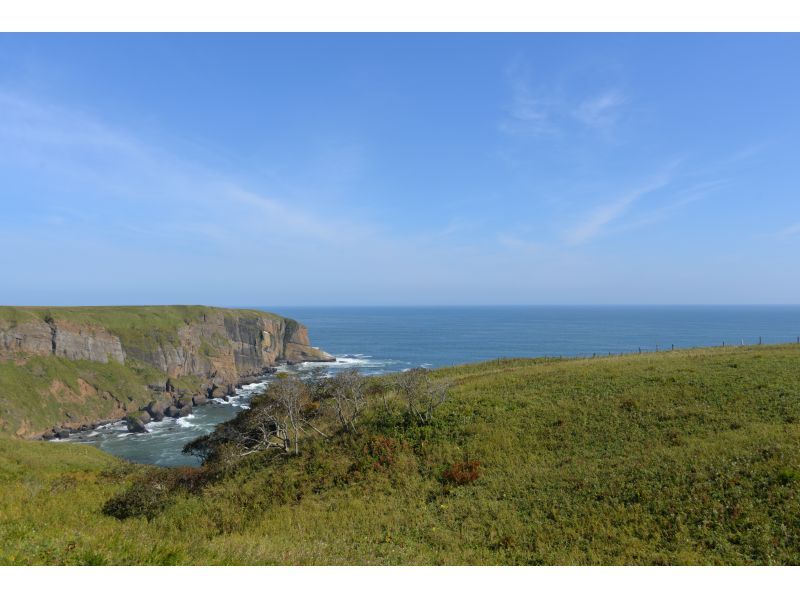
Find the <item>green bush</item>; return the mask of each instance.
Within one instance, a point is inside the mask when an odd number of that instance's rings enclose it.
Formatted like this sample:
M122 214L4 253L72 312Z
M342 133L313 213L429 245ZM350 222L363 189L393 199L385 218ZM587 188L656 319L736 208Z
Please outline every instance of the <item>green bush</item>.
M135 479L125 491L111 498L103 505L102 510L104 514L122 520L132 517L144 517L150 520L157 516L172 503L179 494L198 493L212 478L207 469L185 467L167 469L151 470Z

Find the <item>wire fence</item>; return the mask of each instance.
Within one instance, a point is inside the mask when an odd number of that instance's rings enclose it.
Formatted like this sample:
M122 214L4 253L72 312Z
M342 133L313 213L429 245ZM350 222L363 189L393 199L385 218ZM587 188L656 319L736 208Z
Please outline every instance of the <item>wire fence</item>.
M764 343L764 336L759 336L757 341L747 343L743 337L739 343L731 343L723 340L717 345L709 345L677 346L673 343L666 345L656 344L652 346L639 346L637 350L619 351L600 351L589 353L573 353L554 355L548 354L528 357L514 356L497 357L494 361L502 361L520 359L551 359L556 360L579 359L620 356L626 356L677 351L687 351L714 348L763 346L793 344L800 344L800 335L782 342L772 342Z

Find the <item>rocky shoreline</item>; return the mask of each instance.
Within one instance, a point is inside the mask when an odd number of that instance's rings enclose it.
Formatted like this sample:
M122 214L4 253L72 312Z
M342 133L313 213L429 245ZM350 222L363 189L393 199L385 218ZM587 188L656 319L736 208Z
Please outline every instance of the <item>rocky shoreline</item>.
M63 425L54 427L37 438L44 441L68 439L75 434L86 433L106 425L125 422L129 433L149 433L146 427L148 423L161 421L167 418L177 419L191 414L194 408L206 405L215 399L227 400L236 393L236 390L246 385L264 381L269 376L278 372L277 366L264 366L259 373L240 377L235 384L218 384L211 380L206 381L194 390L175 386L171 379L167 378L163 384L147 384L153 399L138 410L121 418L106 419L74 426ZM303 361L279 361L277 365L297 365ZM334 357L326 361L335 361Z

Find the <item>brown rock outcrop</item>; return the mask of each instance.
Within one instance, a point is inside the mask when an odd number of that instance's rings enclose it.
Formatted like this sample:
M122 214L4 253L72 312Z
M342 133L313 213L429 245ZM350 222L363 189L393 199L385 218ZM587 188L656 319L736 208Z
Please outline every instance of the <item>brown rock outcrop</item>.
M0 355L15 353L38 355L54 355L72 360L87 360L106 363L112 359L123 364L125 358L123 348L119 338L109 333L101 327L85 326L66 321L57 321L28 320L5 329L0 325Z

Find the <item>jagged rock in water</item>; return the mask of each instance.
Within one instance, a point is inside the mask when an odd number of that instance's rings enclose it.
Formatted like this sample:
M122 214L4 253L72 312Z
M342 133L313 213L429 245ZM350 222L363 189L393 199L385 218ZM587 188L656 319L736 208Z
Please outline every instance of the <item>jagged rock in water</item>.
M125 419L126 424L129 432L138 433L147 433L148 431L145 426L145 422L143 422L141 418L133 415L128 415Z
M146 406L146 410L150 415L153 421L159 421L163 420L167 406L160 402L153 401Z

